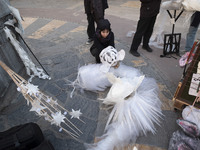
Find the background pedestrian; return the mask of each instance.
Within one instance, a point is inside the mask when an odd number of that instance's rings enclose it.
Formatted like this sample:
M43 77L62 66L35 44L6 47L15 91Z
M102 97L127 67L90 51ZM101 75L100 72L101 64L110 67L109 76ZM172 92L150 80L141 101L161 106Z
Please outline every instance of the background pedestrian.
M154 51L149 47L149 41L152 34L153 30L157 15L159 12L160 8L161 0L140 0L141 2L140 13L140 17L137 26L136 32L133 38L132 45L131 43L130 53L135 56L137 57L141 56L140 55L137 51L140 44L143 38L143 49L148 50L146 51L150 52Z
M186 38L186 40L185 51L188 52L190 51L193 45L197 31L199 26L200 20L200 12L198 11L197 11L192 15L191 19L191 23L189 28L188 31Z
M93 40L95 32L95 22L97 23L100 19L104 19L105 9L109 7L108 6L107 0L84 0L84 4L85 12L87 16L88 26L87 26L88 42L87 40L86 44L91 44L91 43Z

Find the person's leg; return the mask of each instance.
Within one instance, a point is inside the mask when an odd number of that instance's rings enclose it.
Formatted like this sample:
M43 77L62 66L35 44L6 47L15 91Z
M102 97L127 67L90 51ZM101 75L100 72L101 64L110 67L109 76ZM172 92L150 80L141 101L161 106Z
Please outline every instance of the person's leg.
M143 36L148 26L148 19L146 18L140 18L140 20L138 22L136 32L133 38L130 50L130 53L137 57L141 56L140 55L137 51L140 44Z
M134 36L131 47L130 51L131 50L132 51L137 51L138 48L141 42L142 38L144 35L148 27L149 21L149 19L147 18L140 18L140 21L139 19L135 35Z
M144 31L142 28L144 25L143 19L140 19L138 22L135 34L133 38L131 46L130 51L137 51L138 48L141 42L142 38L142 37L144 33L143 31Z
M143 47L147 49L149 48L149 41L151 36L153 32L153 29L155 24L156 18L158 16L156 16L149 18L149 19L148 23L149 22L146 32L144 33L143 40Z
M193 45L195 38L198 28L199 27L196 27L190 26L187 34L186 39L185 51L189 52L191 49Z
M91 54L95 57L96 61L96 63L101 63L99 55L101 52L102 51L100 51L96 48L95 47L91 47L90 50Z
M89 39L93 40L95 32L95 23L94 18L92 14L87 14L88 25L87 28L88 39Z

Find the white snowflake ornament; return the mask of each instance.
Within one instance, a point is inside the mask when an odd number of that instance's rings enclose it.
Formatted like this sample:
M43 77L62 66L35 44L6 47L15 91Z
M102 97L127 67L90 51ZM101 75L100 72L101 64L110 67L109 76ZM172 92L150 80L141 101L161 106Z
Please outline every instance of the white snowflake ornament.
M74 111L73 108L71 113L70 111L71 119L74 118L78 118L79 120L79 118L82 114L80 111L80 109L76 111Z
M36 86L30 83L28 83L25 87L27 90L27 94L32 95L32 94L37 95L35 94L39 92L38 86Z
M40 111L45 109L47 108L39 104L41 103L38 101L33 101L32 104L32 109L31 107L30 111L34 111L38 113L39 115L43 115L42 114Z
M65 117L65 116L60 113L62 112L56 112L55 114L51 114L51 115L53 118L52 122L50 123L52 124L56 124L54 125L60 126L61 123L66 121L64 121Z

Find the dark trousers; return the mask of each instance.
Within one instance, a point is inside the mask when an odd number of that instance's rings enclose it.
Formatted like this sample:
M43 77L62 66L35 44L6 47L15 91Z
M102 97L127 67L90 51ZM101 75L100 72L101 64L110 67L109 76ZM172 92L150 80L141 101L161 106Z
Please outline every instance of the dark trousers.
M90 50L91 54L95 57L96 61L96 63L101 63L99 55L101 52L101 51L94 47L91 47Z
M141 17L139 21L138 22L136 32L133 38L131 46L130 51L137 51L140 44L142 40L143 37L143 45L144 47L148 47L149 46L148 44L151 36L153 32L154 25L156 20L157 14L156 16L150 17Z
M93 39L94 38L95 30L95 22L94 15L90 13L88 13L87 16L88 23L87 30L88 37L89 39Z

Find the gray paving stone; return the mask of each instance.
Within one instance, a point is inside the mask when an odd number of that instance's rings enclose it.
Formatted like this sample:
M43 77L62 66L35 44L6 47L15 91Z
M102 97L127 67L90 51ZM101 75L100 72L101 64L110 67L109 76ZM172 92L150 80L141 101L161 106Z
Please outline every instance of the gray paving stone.
M25 104L25 100L22 94L21 93L17 93L20 95L16 95L16 97L14 100L13 98L11 104L9 104L5 105L3 109L1 111L1 115L8 114L12 113L17 110L23 105ZM2 104L3 106L3 103Z
M91 100L79 95L75 95L74 94L73 99L68 99L68 101L66 103L66 108L71 109L77 110L81 109L80 110L83 114L83 116L93 120L97 120L99 118L97 118L99 111L99 102L96 100Z
M89 99L92 100L96 101L97 100L99 102L97 99L98 97L98 93L85 90L81 89L79 90L77 90L77 94L80 96L84 95L84 97Z
M37 20L30 25L25 29L25 35L28 36L35 32L36 31L40 28L47 24L51 21L50 19L46 19L38 18Z
M55 82L57 83L54 83L62 89L65 89L69 86L66 84L70 84L66 82L66 81L62 79Z
M69 138L60 138L56 137L54 133L52 131L46 130L47 131L43 131L43 133L46 139L50 141L56 150L64 150L68 149L68 145L70 140Z
M40 54L39 52L43 53L46 52L45 49L51 49L49 48L57 46L56 43L50 41L46 41L42 40L29 38L25 38L26 42L30 48L36 56L38 58L42 57L39 55L38 56L38 52ZM33 55L29 53L31 57Z
M69 149L68 150L74 149L75 150L75 149L78 150L85 150L84 144L83 143L79 143L73 140L69 141L68 147Z
M49 95L54 95L54 96L60 93L61 89L58 88L55 84L51 83L47 83L44 88L43 90L48 94L46 95L51 94Z
M42 90L47 82L51 81L47 79L41 79L37 77L35 77L33 78L31 83L34 85L38 86L38 88Z
M79 25L75 23L67 22L65 24L58 28L54 30L50 33L49 33L41 38L39 39L43 40L52 41L60 40L63 39L59 37L62 36L64 34L66 34L70 31L78 27Z
M31 107L25 104L23 105L18 109L7 116L7 121L9 125L9 127L11 127L22 124L29 122L35 122L40 118L33 112L28 111L32 108Z
M67 92L62 90L59 94L56 95L56 98L64 104L65 103L67 98L68 98L68 93L65 93Z
M75 69L77 72L75 73L73 73L64 78L66 82L70 84L76 80L77 76L78 69L79 68ZM71 85L67 87L69 88L73 87L71 86Z
M98 120L100 120L98 123L97 128L95 134L96 137L98 137L102 136L105 132L104 133L105 129L105 126L108 119L109 115L108 111L104 109L101 107L98 118Z
M66 69L74 67L75 69L77 68L78 70L78 67L82 61L81 60L77 55L73 54L73 55L69 53L68 55L63 57L64 56L58 57L56 57L52 58L52 62L53 61L55 65L54 66L56 70L60 70L62 71Z
M58 72L59 71L55 72L54 70L54 75L53 73L52 78L58 79L62 79L67 77L68 76L69 76L78 69L75 68L73 67L70 68L67 68L62 70Z
M95 136L95 133L94 135L97 125L97 121L95 121L85 117L86 116L81 116L80 119L86 123L84 123L76 119L72 119L69 121L71 121L81 130L83 134L80 134L80 137L78 138L80 142L81 141L82 143L86 142L90 142L89 143L93 141Z
M4 131L5 129L5 125L2 123L0 125L0 132ZM5 117L7 116L1 116L0 118L0 122L4 122L6 121Z
M0 111L7 109L12 104L18 103L18 99L15 98L17 97L21 94L17 91L17 87L14 83L10 85L9 88L9 89L5 95L1 99Z
M83 60L84 60L84 64L81 65L83 65L91 63L96 63L96 61L94 57L90 55L92 54L88 53L90 52L82 54Z

